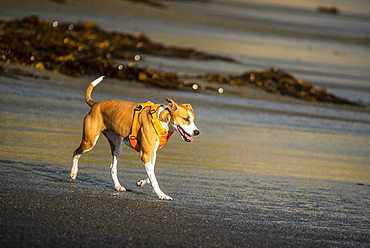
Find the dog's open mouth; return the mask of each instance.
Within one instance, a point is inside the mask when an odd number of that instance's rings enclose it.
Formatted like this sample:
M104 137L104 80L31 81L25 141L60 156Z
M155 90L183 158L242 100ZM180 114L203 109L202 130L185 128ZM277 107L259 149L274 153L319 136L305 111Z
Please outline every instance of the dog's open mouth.
M177 126L177 129L180 135L183 139L184 141L188 142L192 142L194 140L181 126Z

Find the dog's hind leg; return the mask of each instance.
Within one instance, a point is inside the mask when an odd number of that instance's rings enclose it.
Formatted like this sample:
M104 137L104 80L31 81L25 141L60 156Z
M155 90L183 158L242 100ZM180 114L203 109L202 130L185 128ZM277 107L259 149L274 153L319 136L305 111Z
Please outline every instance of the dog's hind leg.
M72 179L76 179L78 171L78 163L79 159L82 155L83 154L91 150L95 145L100 135L101 130L100 130L96 128L90 128L90 122L91 118L87 115L85 118L84 123L84 127L82 140L80 146L74 151L73 156L73 164L71 169L70 176Z
M78 171L78 163L79 159L82 155L83 154L91 150L95 145L100 135L97 135L94 140L94 142L89 145L85 145L86 142L82 141L80 147L75 150L73 154L73 164L71 169L70 176L72 179L76 179ZM88 147L90 148L85 148Z
M111 148L112 160L110 167L112 179L113 179L115 189L118 191L127 191L124 187L120 185L117 174L117 167L118 159L120 155L122 148L122 139L117 133L112 130L107 129L103 131L103 133L108 140Z

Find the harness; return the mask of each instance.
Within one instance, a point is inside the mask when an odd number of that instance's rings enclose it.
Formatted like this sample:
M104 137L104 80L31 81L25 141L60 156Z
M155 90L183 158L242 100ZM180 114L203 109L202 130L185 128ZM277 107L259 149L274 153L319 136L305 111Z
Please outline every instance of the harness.
M138 128L137 128L139 116L140 114L144 109L145 108L149 106L150 107L149 114L150 114L152 118L151 122L156 132L159 137L159 144L158 149L159 149L164 145L165 145L173 133L173 131L166 131L161 124L157 115L159 107L166 106L162 104L156 104L156 105L151 102L146 102L137 106L134 111L134 115L131 133L129 136L129 140L133 148L138 152L140 152L140 148L137 141L137 132Z

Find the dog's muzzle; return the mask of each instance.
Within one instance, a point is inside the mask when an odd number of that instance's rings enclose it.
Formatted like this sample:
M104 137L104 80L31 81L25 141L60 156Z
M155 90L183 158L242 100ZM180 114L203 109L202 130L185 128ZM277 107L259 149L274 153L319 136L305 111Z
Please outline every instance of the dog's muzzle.
M200 133L200 131L196 129L197 130L194 130L192 134L187 133L180 125L178 126L177 127L178 132L184 141L188 142L192 142L194 139L193 140L192 136L198 136Z

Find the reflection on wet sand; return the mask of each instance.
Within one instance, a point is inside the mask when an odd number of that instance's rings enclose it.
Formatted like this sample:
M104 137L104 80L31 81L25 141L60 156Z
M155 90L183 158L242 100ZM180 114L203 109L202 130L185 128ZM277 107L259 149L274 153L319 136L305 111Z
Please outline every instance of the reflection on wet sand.
M300 231L300 236L304 234L307 227L315 234L324 231L329 235L337 235L350 244L361 242L368 231L368 223L366 219L369 189L369 167L370 159L366 151L370 141L368 136L359 136L346 133L329 133L324 131L304 130L297 128L287 128L231 121L208 119L201 114L215 108L219 114L234 110L220 103L212 102L212 107L208 106L206 96L202 101L194 99L194 107L199 116L197 124L202 131L202 136L192 145L183 142L180 137L174 136L166 146L158 152L158 159L156 173L163 189L175 198L174 208L198 209L192 218L205 218L210 221L217 217L217 221L237 220L239 225L255 225L260 222L265 226L288 226ZM92 197L117 197L122 200L151 201L152 195L150 187L137 188L135 182L146 175L135 151L124 147L119 163L118 171L121 182L129 191L116 194L111 183L109 168L110 160L109 146L105 139L101 138L94 149L81 159L80 175L77 181L73 182L68 179L72 151L80 139L80 131L83 115L88 109L82 98L65 101L57 101L47 95L48 87L53 85L53 91L62 99L65 91L76 82L72 78L65 78L62 84L56 88L52 82L45 80L37 94L34 88L40 86L40 81L23 78L21 80L13 79L12 87L5 87L6 83L2 84L3 92L7 94L7 102L12 108L2 105L1 110L8 117L0 121L0 167L5 181L12 180L32 181L32 189L47 194L59 194L70 192L87 192ZM151 95L155 99L164 97L172 92L153 92L149 89L141 88L137 99ZM24 104L36 106L39 100L49 108L26 108ZM31 95L33 90L37 96L24 97L21 93L23 89L28 89ZM137 90L121 85L124 92L131 94ZM63 107L74 106L74 110L64 114ZM35 116L44 122L32 124ZM82 84L80 88L75 94L83 93L85 88ZM27 189L27 183L16 186ZM117 87L107 82L106 88ZM96 98L105 97L97 92ZM6 189L13 186L7 184Z

